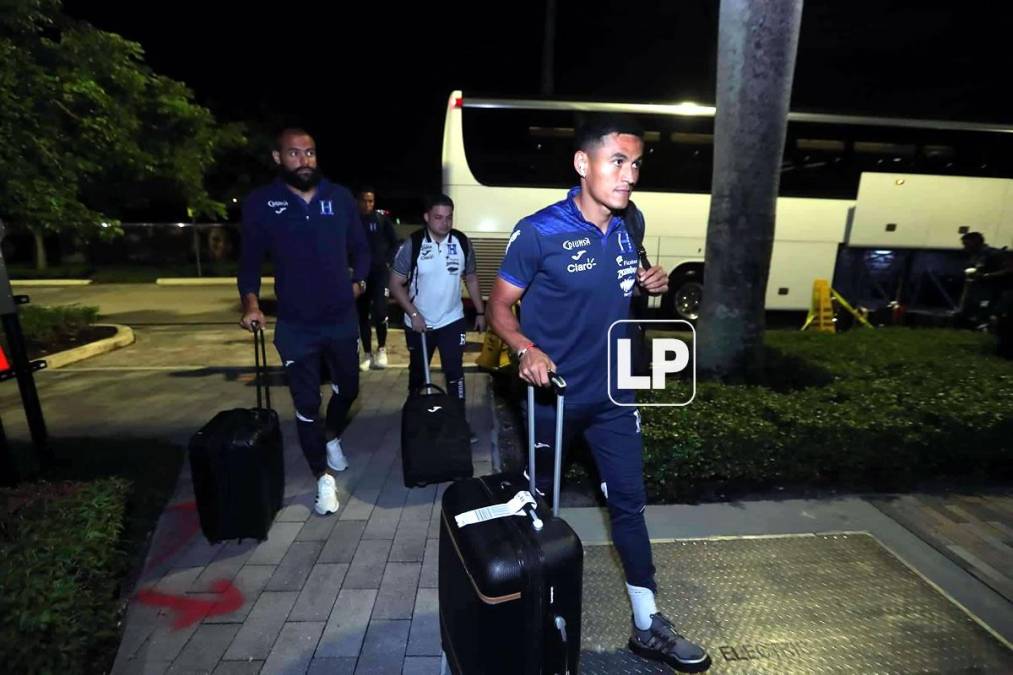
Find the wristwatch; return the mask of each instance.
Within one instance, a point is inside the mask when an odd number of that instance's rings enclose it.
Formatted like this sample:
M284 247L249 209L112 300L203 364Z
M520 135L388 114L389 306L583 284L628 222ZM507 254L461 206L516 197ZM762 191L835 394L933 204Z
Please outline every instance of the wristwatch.
M360 286L360 293L364 293L366 290L366 281L364 280L360 280L355 282L356 283Z

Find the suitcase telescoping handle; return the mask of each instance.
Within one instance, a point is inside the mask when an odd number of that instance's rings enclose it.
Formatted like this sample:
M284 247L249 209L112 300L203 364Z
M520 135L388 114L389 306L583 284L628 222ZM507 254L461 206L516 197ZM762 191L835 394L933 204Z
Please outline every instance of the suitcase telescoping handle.
M424 330L420 335L421 336L422 358L424 367L425 381L425 387L430 388L432 385L430 370L426 333ZM441 353L441 359L442 357L442 351Z
M562 377L550 371L549 376L550 383L556 395L556 419L554 448L555 452L553 482L553 500L552 511L554 516L558 516L559 510L564 414L564 400L566 388L566 384ZM535 395L534 386L529 384L528 388L527 411L528 422L529 464L528 469L530 493L536 495L536 445L535 438L534 403ZM536 522L536 529L541 529L539 528Z
M444 394L447 392L440 387L432 383L430 369L426 333L422 331L421 336L422 358L424 369L425 382L421 387L411 390L412 395L417 391L428 390L428 393L437 392Z
M254 321L251 325L254 337L255 369L257 404L257 409L263 409L263 403L266 402L266 410L272 409L270 395L270 388L267 376L266 342L264 332L260 322Z

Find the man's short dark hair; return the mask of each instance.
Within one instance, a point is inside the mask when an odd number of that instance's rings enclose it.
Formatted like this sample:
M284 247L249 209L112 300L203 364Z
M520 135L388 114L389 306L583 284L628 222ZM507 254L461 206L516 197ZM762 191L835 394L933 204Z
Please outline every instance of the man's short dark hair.
M984 244L984 236L979 232L974 231L965 233L961 237L961 242L974 242L978 244Z
M280 131L275 138L275 150L281 152L283 145L283 139L287 136L306 136L313 137L306 130L300 127L287 127Z
M614 133L633 135L643 140L644 136L644 130L637 121L628 115L616 113L598 113L585 116L579 120L575 136L575 149L587 152L593 150L602 144L604 137Z
M451 198L444 194L434 194L425 196L424 207L425 207L424 212L427 213L437 206L448 206L452 211L454 208L454 204Z
M375 189L369 185L364 186L360 187L356 194L356 196L361 198L364 194L369 193L376 194Z

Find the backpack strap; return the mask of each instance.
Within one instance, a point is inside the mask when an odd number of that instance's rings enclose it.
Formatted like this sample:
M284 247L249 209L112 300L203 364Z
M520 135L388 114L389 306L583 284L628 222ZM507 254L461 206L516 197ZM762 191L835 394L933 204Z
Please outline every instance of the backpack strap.
M642 247L646 228L644 216L634 202L630 201L626 210L623 218L629 233L638 251Z
M411 252L410 259L410 267L406 285L410 289L415 277L418 265L418 259L421 252L422 243L426 236L426 227L423 226L411 234L410 239Z
M462 269L466 269L468 260L469 252L471 247L469 239L465 234L459 231L452 229L450 234L455 236L458 240L462 248L463 265Z

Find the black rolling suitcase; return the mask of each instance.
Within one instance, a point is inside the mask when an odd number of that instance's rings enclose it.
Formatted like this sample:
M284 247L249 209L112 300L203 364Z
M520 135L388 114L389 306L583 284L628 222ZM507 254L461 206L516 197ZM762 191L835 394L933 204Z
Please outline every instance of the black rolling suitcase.
M422 332L421 341L426 382L419 390L410 392L402 410L401 439L403 478L405 487L413 487L471 477L473 470L470 430L466 421L463 402L431 383L426 336Z
M439 559L439 611L443 649L451 671L457 675L504 674L577 675L579 661L583 554L580 538L558 515L565 382L553 375L557 401L553 506L551 511L535 490L534 389L528 388L529 475L501 474L459 481L448 487L442 499ZM497 511L516 514L497 517Z
M254 333L257 397L257 407L253 409L236 409L220 412L190 439L189 453L194 489L202 531L210 542L215 543L223 540L249 538L264 540L282 502L285 482L282 438L277 414L271 407L269 385L266 378L266 349L263 331L258 327Z

